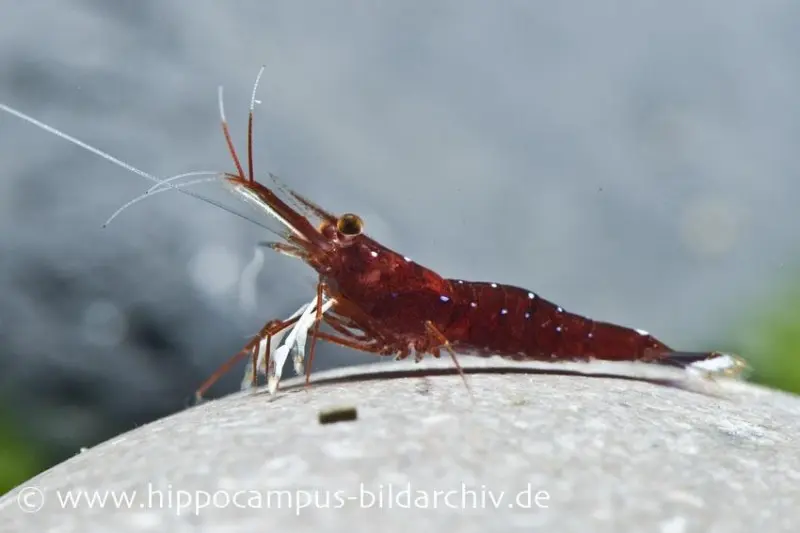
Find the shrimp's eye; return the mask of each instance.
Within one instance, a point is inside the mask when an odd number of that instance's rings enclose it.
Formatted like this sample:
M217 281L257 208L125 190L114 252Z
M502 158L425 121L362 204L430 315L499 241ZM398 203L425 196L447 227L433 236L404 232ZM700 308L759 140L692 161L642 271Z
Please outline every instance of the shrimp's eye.
M339 233L347 237L354 237L362 233L364 224L361 218L357 215L347 213L338 218L336 226Z

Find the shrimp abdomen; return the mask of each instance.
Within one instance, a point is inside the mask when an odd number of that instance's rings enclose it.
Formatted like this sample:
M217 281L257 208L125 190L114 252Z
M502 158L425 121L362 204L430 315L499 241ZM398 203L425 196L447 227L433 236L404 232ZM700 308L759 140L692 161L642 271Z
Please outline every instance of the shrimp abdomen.
M453 290L453 298L449 324L444 326L444 333L451 342L462 349L485 354L495 354L512 358L542 360L565 359L648 360L657 359L672 349L643 331L605 322L599 322L568 311L531 291L513 286L491 283L450 280Z

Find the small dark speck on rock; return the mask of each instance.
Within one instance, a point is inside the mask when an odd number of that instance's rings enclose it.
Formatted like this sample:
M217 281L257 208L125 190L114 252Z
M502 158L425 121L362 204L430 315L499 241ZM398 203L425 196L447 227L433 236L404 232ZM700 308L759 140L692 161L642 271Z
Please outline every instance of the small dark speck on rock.
M346 421L352 421L357 419L357 409L354 407L337 407L319 412L319 424L328 424Z
M415 389L418 394L422 395L426 395L430 394L431 390L431 384L430 380L426 378L422 378L416 385Z

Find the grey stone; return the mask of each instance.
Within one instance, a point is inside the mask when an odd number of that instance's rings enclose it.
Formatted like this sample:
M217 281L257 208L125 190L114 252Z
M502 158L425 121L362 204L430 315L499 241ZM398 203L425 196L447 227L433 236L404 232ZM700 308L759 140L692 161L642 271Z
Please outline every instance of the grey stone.
M318 373L307 391L300 379L286 381L275 398L258 389L207 402L129 432L75 456L0 498L0 532L113 532L393 531L465 531L651 532L795 532L800 515L800 398L736 381L682 380L683 388L630 379L677 380L681 371L638 365L591 364L531 365L463 358L472 397L447 360L383 363ZM338 407L356 407L357 420L322 425L318 413ZM91 491L107 496L106 505L86 503ZM20 504L36 507L44 500L37 512L22 512ZM68 494L79 502L74 506L61 504ZM112 504L125 493L131 504Z

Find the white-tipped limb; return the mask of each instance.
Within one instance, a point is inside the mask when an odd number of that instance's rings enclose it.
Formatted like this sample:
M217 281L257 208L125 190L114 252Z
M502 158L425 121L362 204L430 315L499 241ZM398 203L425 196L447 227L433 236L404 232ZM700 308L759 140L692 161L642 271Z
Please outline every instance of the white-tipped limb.
M282 372L289 355L293 355L294 370L301 375L304 371L303 363L305 356L305 348L309 329L315 325L316 319L317 298L316 296L308 303L303 305L286 320L291 320L300 316L293 327L285 329L273 335L270 341L269 369L267 365L266 339L262 339L257 348L257 354L255 370L251 359L248 363L241 384L242 389L249 389L254 380L254 371L259 375L266 375L270 394L275 394L282 376ZM323 315L335 304L335 299L328 299L323 302L321 309Z
M316 295L305 309L300 318L288 334L285 342L275 350L270 359L271 363L267 371L267 381L270 394L275 394L282 375L282 371L289 355L293 353L293 362L295 370L299 375L304 373L303 363L305 356L305 345L307 338L308 330L315 325L317 300ZM322 315L336 302L332 298L323 303L321 307ZM260 369L263 364L256 364Z
M266 368L266 355L267 338L260 341L257 347L258 352L255 369L253 366L253 360L249 358L241 384L241 389L245 390L250 388L254 382L254 371L259 375L264 375L267 373ZM273 355L290 329L286 328L272 335L270 342L270 359L272 360ZM301 315L310 304L303 304L298 310L287 318L286 321L291 320Z
M308 337L308 331L316 324L316 297L307 308L301 319L290 334L286 344L291 347L290 354L293 355L293 364L295 372L299 375L304 374L305 345ZM321 304L321 316L325 314L332 306L336 301L333 299L329 299ZM292 343L292 335L297 335Z

